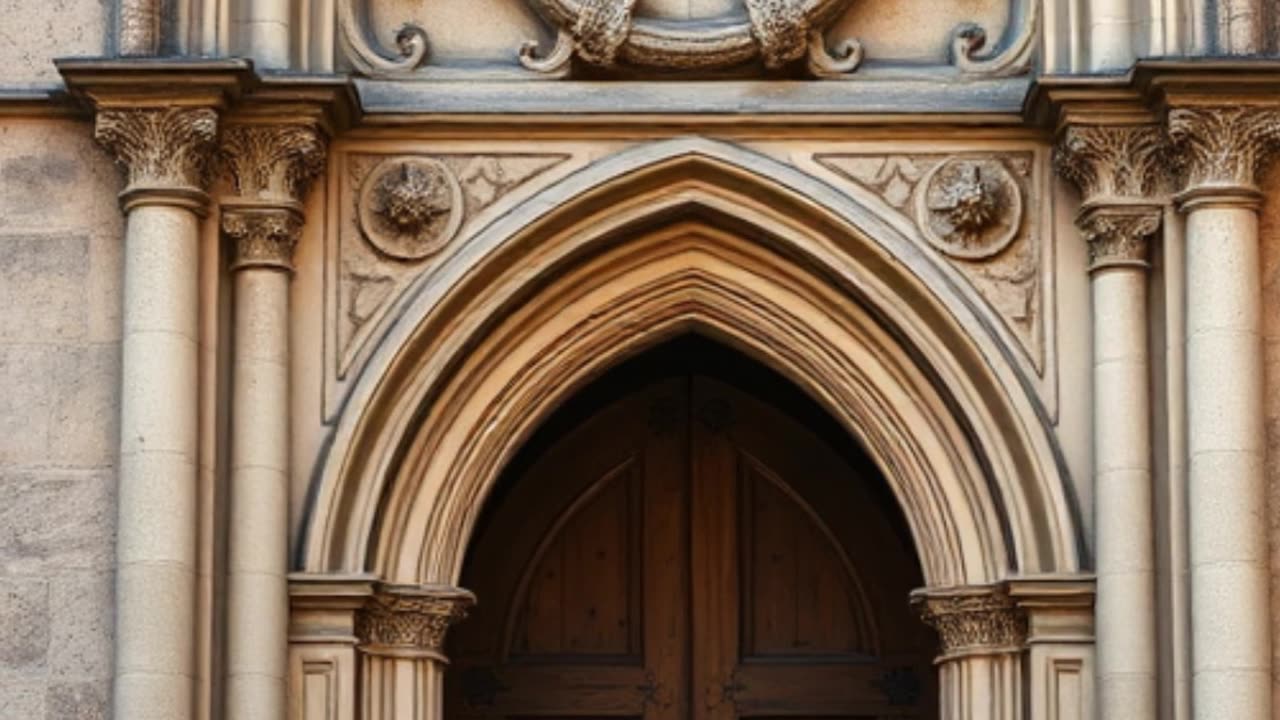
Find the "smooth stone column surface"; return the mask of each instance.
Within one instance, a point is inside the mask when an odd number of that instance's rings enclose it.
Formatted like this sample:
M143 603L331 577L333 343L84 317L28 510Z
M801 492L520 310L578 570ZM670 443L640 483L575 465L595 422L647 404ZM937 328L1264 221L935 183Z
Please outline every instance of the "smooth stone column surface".
M290 289L293 255L303 227L301 198L323 166L325 147L316 128L308 124L245 123L234 119L225 131L220 154L237 194L222 203L221 229L227 241L234 291L228 558L227 562L226 715L241 720L283 720L288 714L288 655L289 619L288 554L290 451Z
M206 200L201 190L204 162L216 135L216 114L210 109L99 110L95 136L128 170L129 183L121 198L126 215L118 514L114 700L114 717L135 720L182 720L194 714L195 612L198 444L198 265L199 215Z
M1092 305L1094 504L1096 587L1095 611L1097 716L1102 720L1154 720L1157 716L1157 626L1155 592L1155 541L1153 507L1149 339L1147 302L1148 239L1159 227L1164 208L1152 200L1161 180L1166 139L1156 124L1125 125L1073 125L1065 130L1055 155L1057 170L1080 188L1084 200L1076 221L1089 248Z
M1187 379L1192 637L1193 713L1196 719L1271 720L1269 582L1267 553L1260 275L1256 177L1266 158L1280 146L1280 110L1239 106L1171 110L1168 123L1171 135L1185 152L1189 163L1186 189L1177 198L1186 218Z

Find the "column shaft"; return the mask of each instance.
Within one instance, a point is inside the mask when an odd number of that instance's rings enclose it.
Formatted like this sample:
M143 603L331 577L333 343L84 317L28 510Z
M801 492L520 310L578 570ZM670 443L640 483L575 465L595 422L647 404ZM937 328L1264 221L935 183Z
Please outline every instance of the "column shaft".
M198 332L198 217L190 208L147 204L134 207L129 213L126 228L117 555L115 716L148 720L189 718L193 710L197 448Z
M228 555L227 715L246 720L279 720L285 717L287 690L288 587L286 578L288 561L289 393L289 272L271 268L252 267L238 271L235 277L234 360L232 390L231 471L229 499L231 522Z
M1201 720L1229 717L1244 720L1270 719L1268 578L1265 515L1262 354L1260 340L1261 302L1257 215L1252 206L1197 201L1189 205L1186 226L1188 436L1194 717Z
M1103 720L1153 720L1156 716L1156 630L1154 594L1154 535L1152 509L1150 412L1145 269L1126 266L1097 269L1091 277L1093 303L1095 520L1097 595L1095 609L1099 715Z

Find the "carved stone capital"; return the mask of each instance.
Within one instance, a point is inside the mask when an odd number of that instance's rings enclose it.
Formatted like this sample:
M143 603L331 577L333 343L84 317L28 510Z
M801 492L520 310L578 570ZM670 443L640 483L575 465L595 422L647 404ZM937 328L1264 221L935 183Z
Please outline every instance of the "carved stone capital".
M439 586L383 586L367 603L356 617L356 634L364 651L372 654L397 657L419 657L443 660L443 648L448 628L465 618L476 598L468 591L458 588Z
M1185 171L1183 201L1187 196L1216 191L1256 194L1258 178L1269 160L1280 148L1280 106L1245 106L1174 108L1168 114L1168 131Z
M210 108L171 108L101 109L96 116L95 139L111 152L127 172L128 186L121 195L127 206L140 195L153 193L173 198L183 198L194 206L202 206L207 185L209 164L217 136L218 118L216 111Z
M1089 248L1089 272L1106 268L1123 267L1148 268L1149 238L1154 235L1160 227L1162 212L1159 205L1133 205L1097 206L1087 209L1076 219Z
M318 128L309 124L259 124L237 123L228 125L224 130L219 156L240 197L258 201L301 202L312 180L323 171L327 146Z
M302 230L303 222L300 213L292 208L250 205L223 205L221 215L221 228L230 245L232 271L253 268L261 268L291 272L293 268L293 254Z
M1168 164L1168 144L1158 125L1072 125L1065 130L1055 150L1054 163L1060 175L1078 186L1086 205L1105 204L1128 198L1149 198L1157 193Z
M941 660L968 656L1018 652L1023 648L1027 635L1027 620L1024 611L1001 589L994 587L961 587L952 589L919 591L913 595L912 602L924 622L936 630L941 640Z

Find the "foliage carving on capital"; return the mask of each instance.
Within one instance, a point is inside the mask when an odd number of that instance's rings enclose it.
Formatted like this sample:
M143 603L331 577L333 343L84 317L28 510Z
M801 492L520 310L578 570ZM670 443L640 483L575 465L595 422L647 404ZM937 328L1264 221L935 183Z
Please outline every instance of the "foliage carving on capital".
M923 621L937 631L940 638L943 658L1019 651L1025 643L1027 635L1027 620L1025 614L1007 594L997 588L959 588L954 590L921 593L913 596L913 602Z
M301 215L292 209L277 207L241 207L224 205L222 209L221 222L222 231L231 243L231 266L233 270L252 268L263 268L289 271L293 269L293 255L299 239L303 225Z
M1146 206L1122 206L1100 207L1084 214L1076 221L1089 247L1089 269L1093 271L1108 267L1126 266L1144 268L1148 266L1149 239L1159 230L1162 214L1159 205Z
M1168 144L1159 126L1153 125L1074 125L1067 128L1055 150L1054 163L1060 175L1078 186L1086 204L1105 204L1121 199L1151 197L1159 191L1168 163Z
M466 617L476 598L469 591L449 587L385 586L374 594L357 616L356 633L366 653L441 658L448 629Z
M1168 131L1185 170L1184 189L1189 190L1206 187L1222 187L1252 189L1256 187L1258 177L1270 159L1280 148L1280 106L1243 106L1173 108L1168 114Z
M219 153L222 166L227 170L239 197L263 201L300 202L314 178L322 172L325 164L326 144L319 130L310 124L232 124L225 129Z
M128 176L128 190L147 189L190 190L202 191L207 185L209 166L217 135L218 119L216 111L210 108L178 108L103 109L97 113L94 138L113 154Z

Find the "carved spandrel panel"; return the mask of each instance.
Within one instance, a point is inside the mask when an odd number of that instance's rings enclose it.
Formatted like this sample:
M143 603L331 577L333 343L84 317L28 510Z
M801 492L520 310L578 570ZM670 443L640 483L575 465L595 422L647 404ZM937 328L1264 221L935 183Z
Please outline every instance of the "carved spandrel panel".
M1053 330L1052 250L1043 221L1046 211L1039 165L1034 151L985 153L821 154L814 157L818 164L875 195L915 230L921 243L951 264L971 285L1018 348L1031 376L1040 378L1042 394L1051 408L1056 406Z
M403 292L476 231L517 189L532 184L571 156L557 153L431 154L370 152L343 154L336 178L337 228L329 240L328 359L332 381L342 382L369 350L369 341ZM327 394L326 413L332 410L336 401L332 386Z

